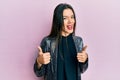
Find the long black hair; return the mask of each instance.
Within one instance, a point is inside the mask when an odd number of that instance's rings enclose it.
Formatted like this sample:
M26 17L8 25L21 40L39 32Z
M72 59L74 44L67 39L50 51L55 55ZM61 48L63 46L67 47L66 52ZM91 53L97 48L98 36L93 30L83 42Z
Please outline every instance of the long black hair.
M75 13L71 5L65 3L61 3L57 6L56 7L54 11L53 17L52 28L50 34L49 33L48 37L60 37L61 35L62 28L64 24L63 19L63 13L64 9L71 9L73 13L75 21L73 33L71 34L75 34L76 20Z

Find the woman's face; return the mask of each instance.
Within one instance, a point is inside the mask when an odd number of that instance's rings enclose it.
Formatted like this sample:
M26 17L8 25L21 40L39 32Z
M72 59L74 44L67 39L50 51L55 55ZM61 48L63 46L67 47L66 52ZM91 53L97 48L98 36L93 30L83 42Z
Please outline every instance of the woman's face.
M63 36L67 36L71 33L73 33L75 21L74 15L71 9L64 9L63 14L63 18L64 26L62 28L62 34Z

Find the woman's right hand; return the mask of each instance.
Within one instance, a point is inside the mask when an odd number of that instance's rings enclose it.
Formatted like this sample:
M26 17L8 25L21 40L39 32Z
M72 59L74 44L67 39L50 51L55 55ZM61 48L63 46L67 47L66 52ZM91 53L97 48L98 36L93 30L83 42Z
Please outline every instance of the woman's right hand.
M46 64L50 63L50 59L51 55L50 57L50 52L43 53L43 52L40 46L38 46L39 53L39 57L38 55L37 60L38 64Z

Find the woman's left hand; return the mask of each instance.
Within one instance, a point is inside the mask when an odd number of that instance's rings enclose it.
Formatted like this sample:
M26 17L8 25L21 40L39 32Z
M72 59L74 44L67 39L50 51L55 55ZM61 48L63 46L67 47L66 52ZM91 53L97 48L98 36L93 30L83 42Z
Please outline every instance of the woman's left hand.
M77 58L78 62L82 62L83 63L87 60L88 56L86 52L87 44L86 47L85 45L80 53L77 53Z

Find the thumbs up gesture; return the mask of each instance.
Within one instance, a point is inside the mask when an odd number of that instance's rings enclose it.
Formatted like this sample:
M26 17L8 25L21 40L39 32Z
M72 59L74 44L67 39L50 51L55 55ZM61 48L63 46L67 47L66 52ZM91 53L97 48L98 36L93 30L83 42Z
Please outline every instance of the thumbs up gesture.
M48 64L50 61L50 57L51 57L49 52L43 53L43 52L40 46L38 46L39 54L39 56L37 58L37 62L40 64Z
M87 45L85 46L84 46L81 52L77 54L77 58L78 62L82 62L83 63L87 60L88 56L86 52Z

